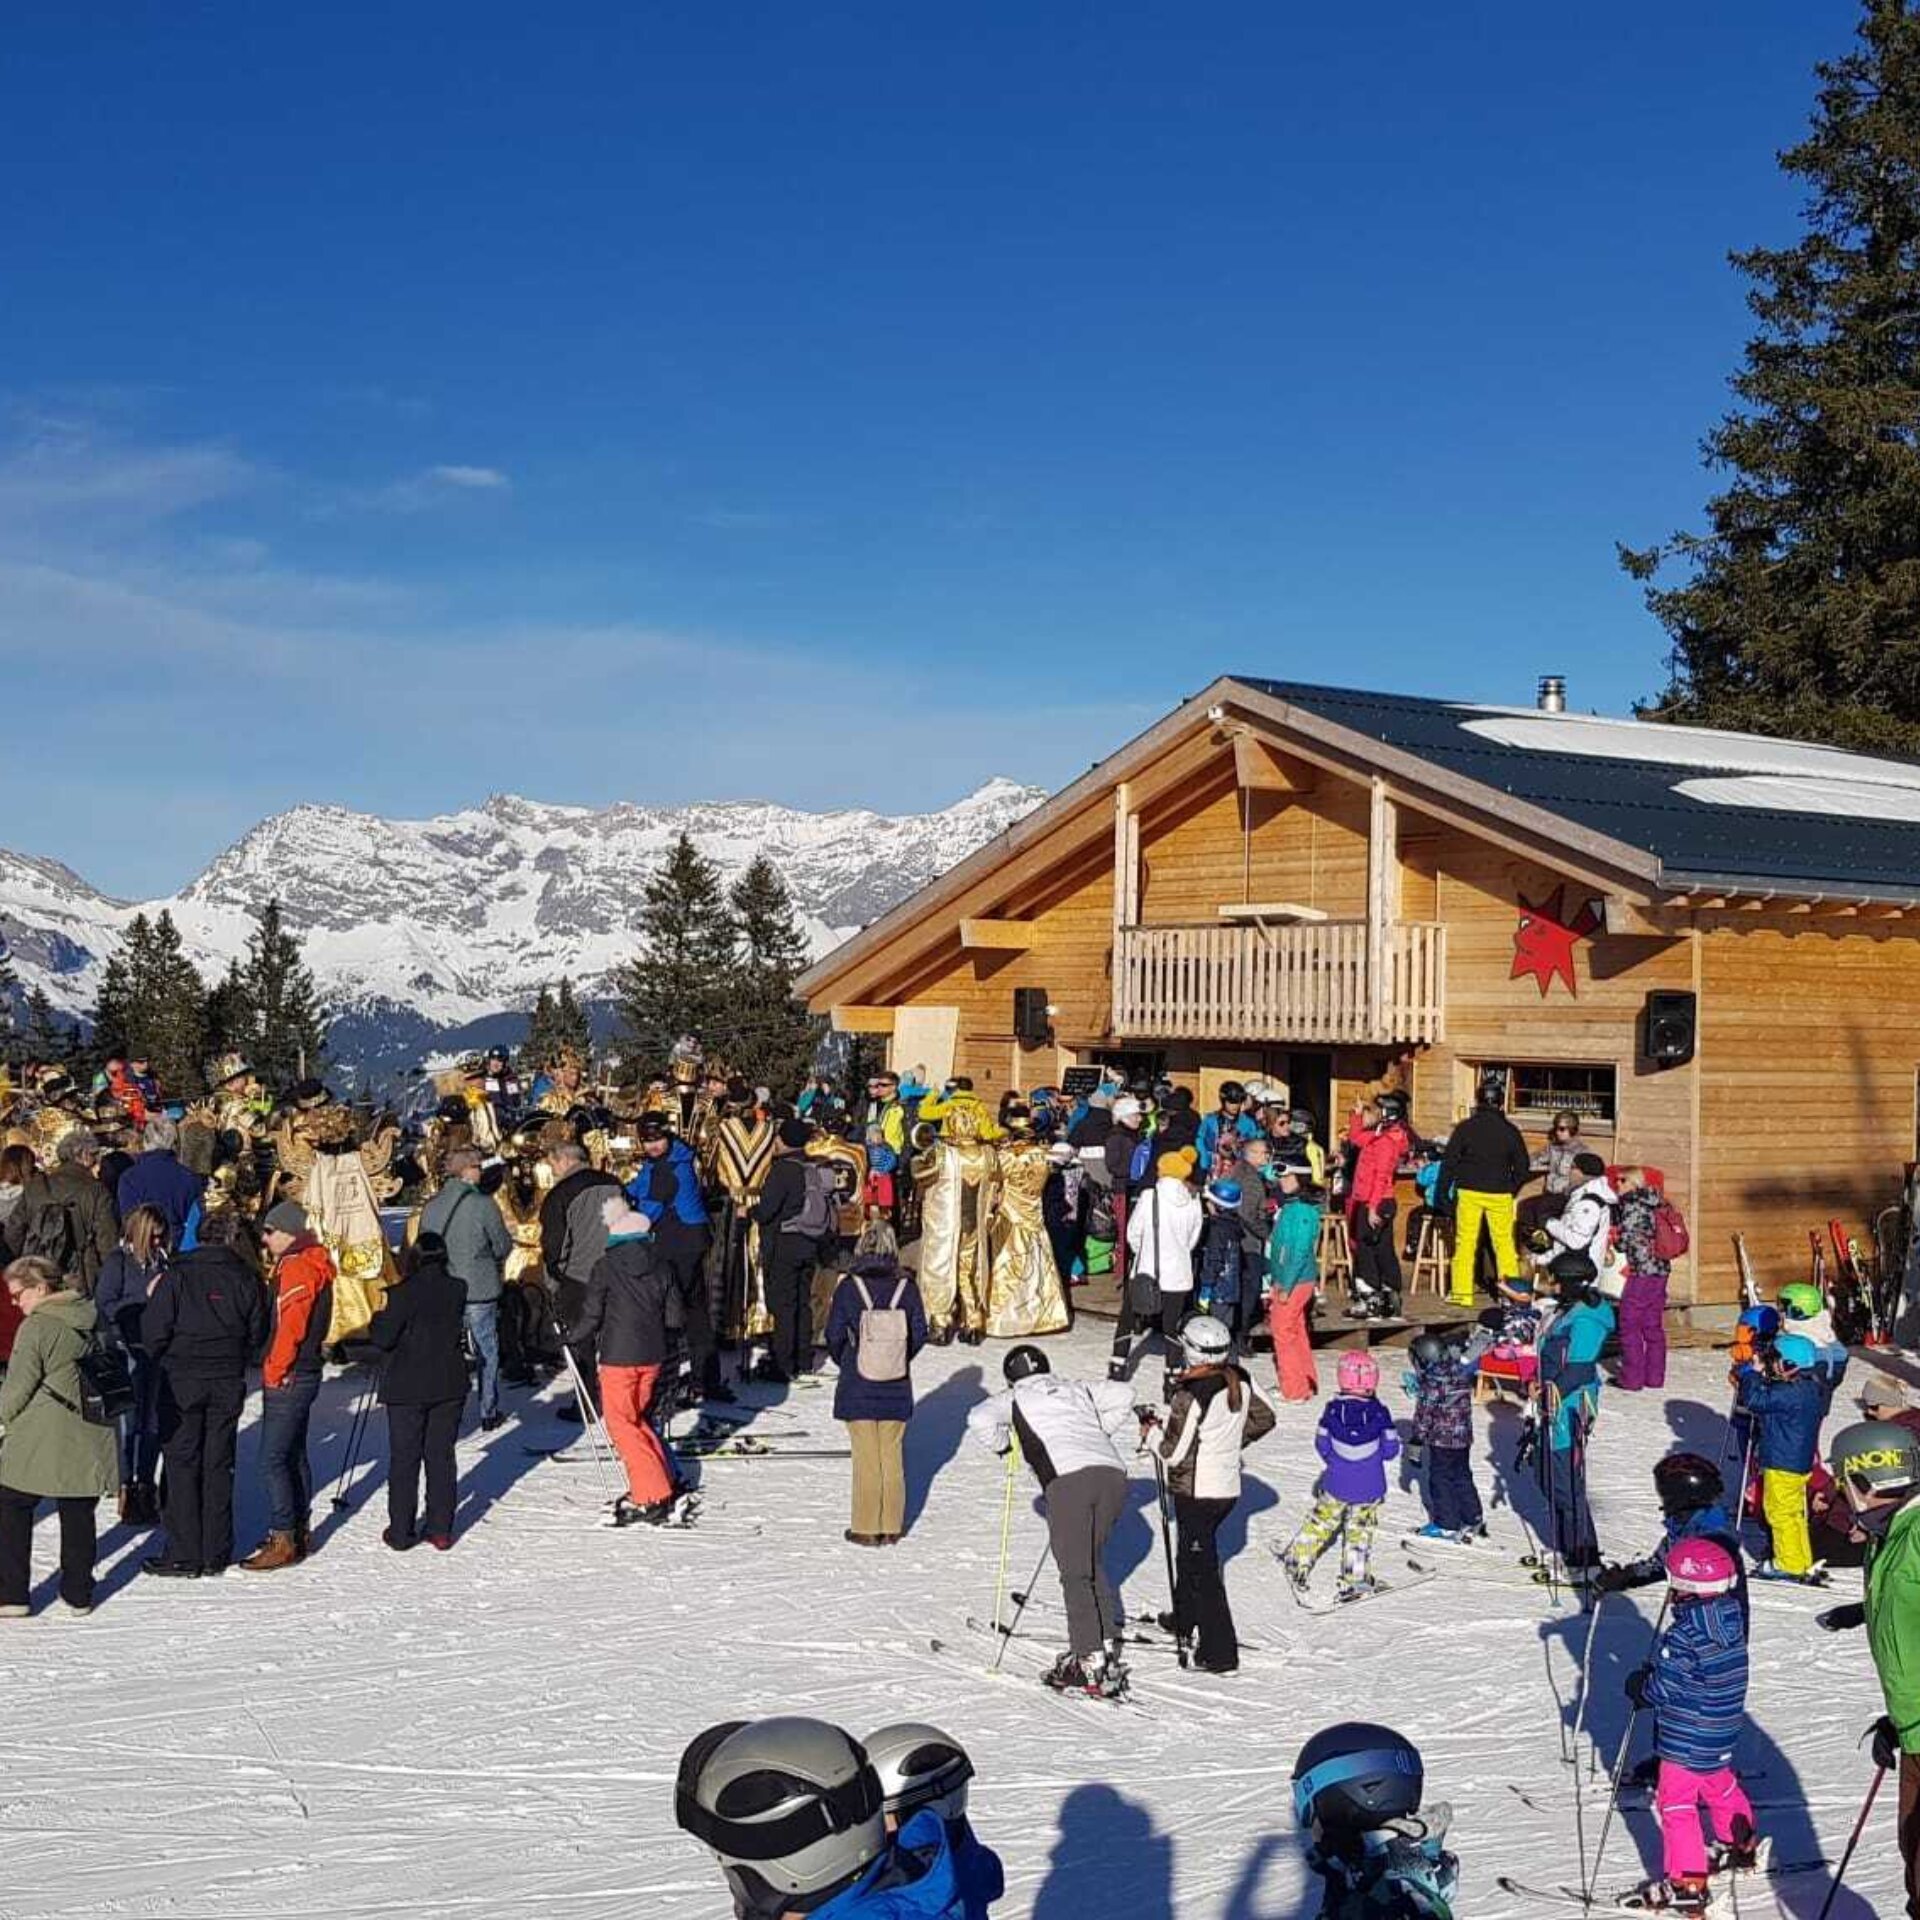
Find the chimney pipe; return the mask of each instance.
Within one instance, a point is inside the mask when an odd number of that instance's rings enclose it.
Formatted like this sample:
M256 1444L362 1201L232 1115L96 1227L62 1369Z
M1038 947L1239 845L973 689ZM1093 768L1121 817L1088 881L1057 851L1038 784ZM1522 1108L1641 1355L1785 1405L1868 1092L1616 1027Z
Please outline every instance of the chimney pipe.
M1564 676L1553 674L1541 676L1538 683L1537 706L1539 711L1550 713L1563 713L1566 707L1566 682Z

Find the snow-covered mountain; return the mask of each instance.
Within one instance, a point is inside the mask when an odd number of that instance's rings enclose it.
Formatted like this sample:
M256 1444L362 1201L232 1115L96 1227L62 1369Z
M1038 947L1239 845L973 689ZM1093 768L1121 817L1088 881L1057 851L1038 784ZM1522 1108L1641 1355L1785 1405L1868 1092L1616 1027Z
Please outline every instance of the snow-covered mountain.
M422 821L393 821L332 806L303 805L262 822L173 898L133 904L107 898L59 862L0 851L0 924L24 992L40 985L62 1012L85 1015L97 997L101 971L135 913L170 908L193 960L210 979L244 948L256 909L277 895L337 1020L336 1057L365 1057L459 1033L528 1007L540 986L568 973L587 996L602 994L613 968L632 955L644 886L682 830L731 880L761 851L773 857L802 911L814 950L821 953L1018 820L1044 796L1041 790L998 778L937 813L892 817L861 810L814 814L759 801L658 808L623 803L597 810L497 795L479 807Z

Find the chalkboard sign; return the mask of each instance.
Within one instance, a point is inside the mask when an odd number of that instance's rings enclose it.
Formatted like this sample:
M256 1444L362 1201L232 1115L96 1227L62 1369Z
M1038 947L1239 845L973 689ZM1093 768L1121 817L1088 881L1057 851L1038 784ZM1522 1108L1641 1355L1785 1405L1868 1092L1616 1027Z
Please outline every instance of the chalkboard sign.
M1071 1066L1063 1071L1060 1084L1062 1092L1067 1096L1077 1098L1092 1094L1098 1089L1104 1077L1104 1069L1098 1066Z

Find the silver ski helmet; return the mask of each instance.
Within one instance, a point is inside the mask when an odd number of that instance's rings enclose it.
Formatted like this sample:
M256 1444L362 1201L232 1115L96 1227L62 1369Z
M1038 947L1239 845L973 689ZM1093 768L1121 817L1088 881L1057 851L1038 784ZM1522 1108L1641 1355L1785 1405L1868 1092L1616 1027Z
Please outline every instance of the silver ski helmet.
M1850 1493L1857 1488L1866 1496L1877 1497L1909 1492L1920 1485L1920 1441L1909 1428L1892 1421L1867 1420L1844 1428L1831 1440L1829 1456L1832 1475Z
M713 1850L739 1906L748 1914L777 1915L797 1905L807 1911L853 1881L885 1850L887 1839L880 1783L863 1747L838 1727L810 1718L778 1717L752 1722L725 1722L697 1736L682 1755L675 1793L675 1823Z
M967 1812L968 1784L974 1774L973 1762L955 1739L928 1723L902 1722L882 1728L867 1736L864 1744L880 1784L886 1816L901 1826L915 1813L930 1808L944 1823L960 1818Z
M1196 1314L1188 1319L1181 1328L1179 1337L1189 1363L1198 1366L1224 1361L1232 1350L1232 1336L1228 1327L1212 1314Z

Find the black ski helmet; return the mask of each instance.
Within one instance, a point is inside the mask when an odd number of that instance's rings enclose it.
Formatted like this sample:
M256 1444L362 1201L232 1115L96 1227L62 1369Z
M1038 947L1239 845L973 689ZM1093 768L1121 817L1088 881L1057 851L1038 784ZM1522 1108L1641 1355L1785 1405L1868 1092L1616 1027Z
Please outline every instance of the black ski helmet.
M1296 1819L1317 1839L1362 1834L1419 1810L1425 1772L1418 1750L1398 1732L1375 1723L1347 1722L1328 1727L1310 1738L1297 1757L1292 1776Z
M1477 1090L1478 1105L1498 1111L1504 1109L1507 1096L1507 1081L1504 1071L1483 1071Z
M1437 1333L1427 1332L1415 1338L1409 1346L1409 1357L1417 1369L1424 1369L1437 1364L1445 1357L1447 1350L1446 1344Z
M1003 1377L1008 1385L1013 1386L1030 1376L1050 1373L1050 1363L1046 1354L1040 1349L1030 1344L1023 1344L1012 1349L1003 1360Z
M1405 1122L1410 1111L1407 1093L1398 1089L1386 1089L1378 1095L1375 1103L1384 1122Z
M1698 1453L1682 1451L1663 1457L1653 1468L1654 1483L1663 1514L1670 1516L1696 1512L1720 1502L1725 1498L1724 1480L1719 1467Z

